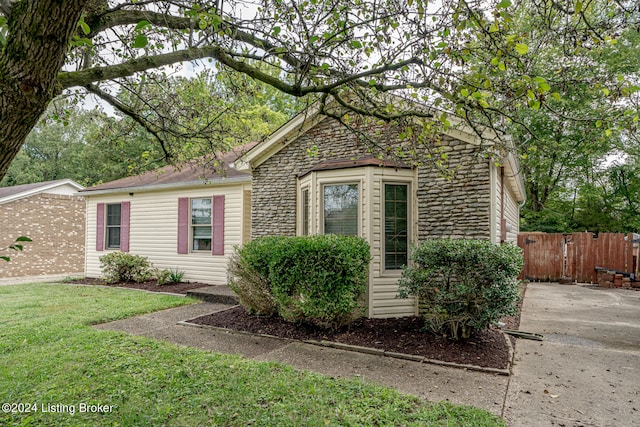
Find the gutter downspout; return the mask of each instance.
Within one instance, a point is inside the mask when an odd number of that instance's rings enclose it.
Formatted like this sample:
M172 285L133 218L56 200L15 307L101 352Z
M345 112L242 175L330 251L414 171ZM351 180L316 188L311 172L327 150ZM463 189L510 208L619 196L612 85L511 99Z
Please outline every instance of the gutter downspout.
M500 243L505 243L506 239L506 219L504 215L505 213L504 205L505 203L505 178L504 167L501 167L500 170L501 194L500 217L501 232L501 236Z

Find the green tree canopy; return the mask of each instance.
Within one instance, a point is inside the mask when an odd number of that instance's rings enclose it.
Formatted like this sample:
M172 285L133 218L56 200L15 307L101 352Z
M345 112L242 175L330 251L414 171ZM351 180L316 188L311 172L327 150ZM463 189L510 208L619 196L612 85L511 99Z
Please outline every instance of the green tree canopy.
M182 1L62 0L0 0L0 179L53 98L68 89L92 92L108 100L122 92L118 87L140 88L154 76L161 76L165 65L209 58L219 66L259 80L280 91L299 98L319 96L321 103L332 98L347 111L355 111L386 121L411 115L436 120L442 126L450 126L447 115L428 109L434 107L459 115L482 137L489 135L479 125L500 128L503 117L519 123L514 113L524 108L536 110L542 108L564 82L572 85L574 76L560 72L550 78L532 66L551 40L557 42L568 62L584 56L581 52L600 46L615 50L615 42L626 28L637 28L639 13L634 0L562 0L553 2L497 0L482 2L447 0L435 3L420 0L274 0ZM624 80L616 86L622 97L635 91L635 82ZM425 107L396 102L397 98L381 97L384 92L420 101ZM531 18L531 31L521 31L517 18L524 10ZM603 121L603 130L612 129L622 125L617 118Z
M120 112L115 118L96 110L85 110L67 102L54 102L42 122L38 124L30 134L1 183L4 186L68 178L86 186L108 181L163 166L169 162L179 163L194 159L203 162L214 161L215 150L226 150L237 145L262 139L286 121L298 108L294 99L287 99L285 95L250 79L228 74L205 71L194 78L168 77L119 94L118 99L124 111L137 110L133 117ZM168 120L172 126L163 126ZM157 140L152 133L159 133Z
M580 11L569 17L560 11L549 9L549 15L543 16L522 12L516 14L514 24L525 34L528 48L527 67L538 85L537 89L527 89L527 108L517 108L506 124L507 131L512 134L519 149L527 193L527 202L522 212L524 230L567 232L572 231L628 231L634 228L629 218L622 220L619 209L622 205L613 197L621 191L614 177L618 167L611 163L612 158L631 153L637 145L638 101L638 83L640 79L640 34L637 26L627 25L631 14L612 18L605 2L577 3L572 6ZM545 34L540 30L551 26L557 29L557 34ZM589 28L594 22L599 24L585 34L580 28ZM606 27L611 31L606 33L596 29ZM627 155L627 161L633 161L634 155ZM512 100L505 98L503 102L508 105ZM535 9L536 1L528 2Z

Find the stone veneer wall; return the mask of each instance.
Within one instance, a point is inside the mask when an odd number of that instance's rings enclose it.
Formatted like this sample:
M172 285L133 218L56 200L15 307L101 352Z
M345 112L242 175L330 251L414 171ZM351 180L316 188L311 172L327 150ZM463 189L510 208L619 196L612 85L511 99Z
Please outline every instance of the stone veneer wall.
M24 244L24 252L1 251L12 258L10 262L0 261L0 278L13 277L64 274L76 274L84 272L85 245L85 202L83 197L42 193L0 205L0 247L6 247L18 237L24 235L29 237L34 241Z
M488 160L478 157L480 147L447 137L443 148L449 159L449 168L457 168L453 179L446 179L439 170L426 167L418 169L418 240L441 237L448 238L491 239L490 217L491 195L490 169Z
M369 154L366 146L359 142L356 135L331 119L325 119L253 171L252 192L252 237L267 235L296 235L296 213L297 177L319 163L328 160L363 156ZM449 157L449 167L461 166L452 180L443 179L441 172L427 166L418 170L418 188L419 214L418 223L420 240L431 237L456 237L490 239L490 170L488 161L475 156L480 148L448 137L445 149ZM393 138L393 133L388 131L389 139Z

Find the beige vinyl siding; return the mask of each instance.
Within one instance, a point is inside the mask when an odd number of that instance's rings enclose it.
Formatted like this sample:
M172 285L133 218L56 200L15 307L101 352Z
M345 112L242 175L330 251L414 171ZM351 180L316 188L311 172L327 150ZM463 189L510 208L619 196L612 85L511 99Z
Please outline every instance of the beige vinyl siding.
M501 241L501 234L502 230L501 223L501 206L502 182L500 173L500 169L492 164L491 167L492 189L492 201L493 199L491 220L495 231L492 238L493 242L499 244Z
M227 284L227 263L234 246L242 243L243 231L243 220L244 190L251 188L243 183L223 186L201 186L192 188L142 192L137 192L132 196L128 193L87 196L87 230L86 273L87 277L100 277L102 273L100 267L99 257L110 251L96 251L96 212L98 203L119 203L127 200L131 203L130 218L130 253L148 257L156 268L177 268L185 272L184 280L215 284ZM208 252L200 252L185 254L177 254L178 220L178 198L183 197L196 198L211 197L215 195L225 195L225 256L215 256Z
M243 190L243 202L242 213L243 217L242 230L242 243L244 244L250 240L251 232L251 191L249 186L246 186Z
M397 298L398 290L398 283L401 273L400 271L384 271L384 247L383 243L384 217L384 183L409 183L409 207L410 245L416 242L417 236L417 209L415 203L417 198L415 194L417 179L413 170L396 170L391 168L369 167L370 173L367 179L372 190L370 242L373 256L371 268L372 273L370 278L371 288L369 315L378 318L407 316L416 314L416 304L414 298L403 299Z
M519 205L513 192L509 186L506 186L505 199L505 216L507 223L511 225L510 231L507 231L506 237L506 241L509 242L516 243L519 230Z
M495 183L494 202L495 210L494 219L496 234L495 232L494 243L500 243L502 234L501 219L502 214L510 226L510 231L506 231L506 242L517 242L517 235L519 232L519 205L515 195L509 184L509 180L506 177L502 180L500 168L493 167L493 178ZM504 181L504 198L502 194L503 188ZM504 208L502 205L504 202Z
M302 189L310 188L310 234L322 234L323 202L323 188L325 184L355 183L359 184L360 207L359 228L361 237L365 238L371 246L372 259L369 272L370 285L367 294L368 316L373 317L397 317L416 314L416 306L414 298L404 299L396 298L398 290L399 271L384 272L383 255L383 183L410 183L411 212L409 219L411 223L411 241L415 242L416 227L415 186L415 172L408 170L396 170L391 168L371 167L362 167L328 171L320 171L309 174L300 179L298 187L298 207L297 234L302 236Z

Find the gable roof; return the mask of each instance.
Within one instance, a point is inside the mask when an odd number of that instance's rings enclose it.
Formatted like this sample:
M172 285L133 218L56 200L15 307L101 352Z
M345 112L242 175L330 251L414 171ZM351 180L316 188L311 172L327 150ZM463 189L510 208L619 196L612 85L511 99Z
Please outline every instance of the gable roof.
M265 140L257 144L236 160L233 165L237 170L249 172L260 165L328 117L321 113L319 101L308 107L279 128ZM505 167L509 184L514 192L517 200L522 203L526 198L524 182L520 169L519 160L512 152L516 150L512 139L509 135L502 135L509 146L509 151L501 161ZM450 115L449 120L455 124L443 133L453 138L473 144L480 144L480 138L458 116ZM483 135L497 135L492 129L482 127ZM399 98L403 103L408 101Z
M266 139L249 150L235 162L234 167L242 171L249 171L253 168L257 167L292 142L328 117L322 114L320 101L316 101L295 116L275 131ZM456 139L475 144L480 144L480 139L472 128L461 119L451 113L447 113L449 121L454 125L444 131L444 134ZM408 100L396 95L389 95L389 102L420 104L412 100ZM478 129L482 130L483 136L489 139L496 134L494 130L479 125ZM444 113L444 110L436 110L428 106L424 106L427 112ZM340 105L332 99L326 102L327 106L331 107Z
M0 188L0 204L31 196L40 193L48 193L55 192L66 186L69 186L76 191L84 190L84 187L70 179L63 179L59 180L50 181L26 184Z
M153 171L149 171L139 175L127 177L97 185L83 190L82 195L90 195L116 192L148 190L189 186L208 183L213 184L217 183L240 182L250 181L252 175L247 172L242 172L232 167L232 163L240 156L257 144L257 141L236 147L225 153L216 153L216 159L218 164L214 166L195 164L187 164L180 166L169 165Z

